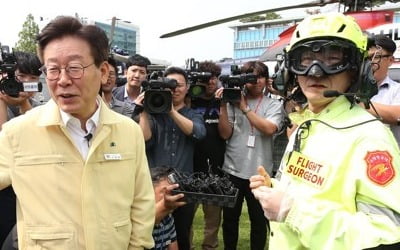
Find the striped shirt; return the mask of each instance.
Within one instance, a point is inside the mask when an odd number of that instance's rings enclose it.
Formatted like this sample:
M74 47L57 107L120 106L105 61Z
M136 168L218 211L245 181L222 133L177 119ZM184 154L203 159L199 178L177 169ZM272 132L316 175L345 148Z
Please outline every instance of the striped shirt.
M169 214L158 224L155 225L152 233L155 244L154 250L164 250L168 248L168 245L177 240L174 222L174 220L171 214Z

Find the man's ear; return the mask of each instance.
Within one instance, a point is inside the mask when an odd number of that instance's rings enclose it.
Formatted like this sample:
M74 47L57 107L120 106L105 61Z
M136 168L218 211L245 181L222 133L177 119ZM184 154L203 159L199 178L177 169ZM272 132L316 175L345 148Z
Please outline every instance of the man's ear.
M395 58L393 55L388 58L389 60L389 67L394 63L395 59Z
M107 82L109 75L109 65L107 61L105 61L100 65L101 77L101 83L103 84Z

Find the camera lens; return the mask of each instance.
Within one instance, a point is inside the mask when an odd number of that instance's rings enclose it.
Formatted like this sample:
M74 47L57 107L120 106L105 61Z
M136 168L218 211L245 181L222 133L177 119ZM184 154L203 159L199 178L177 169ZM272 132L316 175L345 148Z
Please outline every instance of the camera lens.
M165 103L165 98L160 94L156 94L152 96L151 103L152 107L157 108L158 108L162 107Z
M167 113L171 110L172 100L172 95L170 91L168 90L149 90L145 92L144 103L144 109L149 113L158 114L163 113Z

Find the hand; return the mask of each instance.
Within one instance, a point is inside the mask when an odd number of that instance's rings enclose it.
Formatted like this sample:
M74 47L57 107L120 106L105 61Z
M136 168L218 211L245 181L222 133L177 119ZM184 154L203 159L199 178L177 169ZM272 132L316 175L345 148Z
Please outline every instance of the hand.
M174 195L170 192L174 189L175 189L179 187L179 184L172 184L167 186L165 191L164 198L164 205L166 209L172 212L173 210L186 204L186 202L180 201L184 196L184 194L178 194Z
M143 92L139 94L139 97L138 95L134 102L136 105L143 106L144 102L144 96L145 92Z
M215 93L215 98L218 99L222 99L223 89L225 88L222 87L218 89L217 89Z
M265 217L271 221L275 221L282 222L286 217L291 207L291 203L286 205L283 201L285 196L285 193L275 188L271 188L264 186L259 186L258 188L252 189L252 191L255 197L260 203L264 211Z
M270 78L268 78L266 86L268 92L276 95L280 95L280 92L273 87L273 82L274 80Z
M16 106L20 106L28 102L28 99L34 95L34 92L19 92L19 96L17 97L12 97L3 92L0 92L0 99L2 99L6 104Z
M264 186L265 178L264 176L259 175L255 175L250 177L250 188L252 189L256 189L262 186Z
M250 179L250 188L252 189L257 188L263 185L268 187L272 187L272 180L271 178L263 166L259 165L257 168L258 175L252 176Z
M241 98L239 105L240 110L243 111L247 109L248 105L246 100L243 94L242 93Z

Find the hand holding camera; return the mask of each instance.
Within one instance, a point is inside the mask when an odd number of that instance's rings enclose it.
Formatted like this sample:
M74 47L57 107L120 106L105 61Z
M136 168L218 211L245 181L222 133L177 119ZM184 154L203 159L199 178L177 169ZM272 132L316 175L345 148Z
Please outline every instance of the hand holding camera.
M20 93L25 92L41 92L43 87L41 82L22 82L16 79L15 73L17 64L16 59L13 53L10 53L2 50L0 56L0 75L2 76L0 82L0 91L9 96L14 97L19 97Z
M236 65L231 65L231 75L221 75L218 79L221 81L224 88L222 95L222 102L240 103L242 97L245 90L244 86L246 83L257 84L257 76L253 73L241 73L241 69Z

